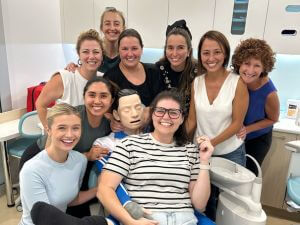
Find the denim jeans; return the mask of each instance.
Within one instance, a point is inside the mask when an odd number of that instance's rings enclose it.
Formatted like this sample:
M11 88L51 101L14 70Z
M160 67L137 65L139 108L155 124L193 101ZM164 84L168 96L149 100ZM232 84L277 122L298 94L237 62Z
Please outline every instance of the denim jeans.
M187 211L167 212L161 212L152 211L151 217L152 215L153 219L159 222L159 225L197 225L197 220L195 216L193 211Z
M221 157L232 161L245 167L246 165L246 152L245 145L244 143L235 150L234 151L224 155L219 155L216 157Z

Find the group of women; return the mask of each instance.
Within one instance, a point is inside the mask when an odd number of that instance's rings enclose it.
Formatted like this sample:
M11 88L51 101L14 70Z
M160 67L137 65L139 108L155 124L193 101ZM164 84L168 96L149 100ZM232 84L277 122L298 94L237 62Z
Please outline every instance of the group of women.
M45 87L37 102L37 109L50 141L46 146L37 146L42 151L25 163L20 174L21 194L23 209L21 225L42 224L51 224L55 218L55 224L105 224L113 222L100 217L79 220L60 213L55 207L65 211L66 207L84 203L96 196L96 189L86 189L86 179L89 169L83 176L87 160L91 162L100 158L108 153L106 148L91 146L94 140L109 133L111 129L105 116L111 119L109 111L118 87L137 90L142 102L148 109L149 133L127 137L118 143L101 175L97 195L107 210L119 221L123 224L201 224L194 215L193 208L204 211L211 191L209 177L209 158L213 155L224 157L242 165L246 165L245 151L254 156L261 164L270 146L271 140L272 124L277 121L279 114L279 102L275 87L267 75L274 68L275 56L271 48L265 41L251 38L241 42L234 52L232 59L233 72L227 69L230 59L230 46L225 36L217 31L209 31L202 36L198 48L198 62L193 57L191 42L192 36L184 20L176 22L167 28L164 55L155 65L140 62L144 44L140 35L135 29L125 29L125 20L123 14L114 8L109 8L102 14L100 29L104 35L103 42L95 30L90 30L80 35L76 47L79 58L78 66L71 64L66 68L75 72L60 71L53 76ZM134 220L119 203L114 191L122 179L133 201L152 211L151 219L142 218ZM76 108L59 103L47 112L47 105L55 99L77 107ZM81 163L75 173L74 166L69 161L73 159L75 154ZM38 204L30 217L30 212L34 204L39 201L48 203L48 206ZM79 216L90 215L81 209L70 215ZM87 157L74 153L72 149L82 153ZM36 211L44 212L45 216L39 216ZM193 139L197 146L187 141ZM113 122L109 122L112 128L116 127ZM104 73L103 79L97 69ZM44 163L33 163L42 159ZM67 182L68 179L72 179L72 183ZM256 170L249 165L250 170Z

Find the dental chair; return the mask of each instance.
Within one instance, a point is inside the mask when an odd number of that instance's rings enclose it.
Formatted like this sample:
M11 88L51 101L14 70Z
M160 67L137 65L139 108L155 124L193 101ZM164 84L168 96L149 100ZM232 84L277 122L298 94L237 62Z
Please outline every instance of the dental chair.
M286 151L287 150L292 152L291 157L288 173L287 180L287 194L286 198L287 206L288 204L287 210L293 212L300 212L300 140L296 141L292 141L285 144Z
M42 135L42 130L38 127L38 123L40 123L40 121L36 111L32 111L25 114L21 117L19 123L18 127L19 131L21 137L15 140L11 141L7 144L8 152L9 156L20 159L26 148L34 142ZM15 203L17 211L21 212L22 208L20 198L19 196L15 201ZM12 189L16 190L19 185L20 184L14 184Z
M262 185L262 174L261 169L257 161L251 156L247 155L250 159L254 161L258 169L258 174L257 178L256 175L246 168L232 161L218 157L212 157L210 174L212 183L220 189L219 197L216 216L216 225L265 225L267 217L262 208L260 201Z

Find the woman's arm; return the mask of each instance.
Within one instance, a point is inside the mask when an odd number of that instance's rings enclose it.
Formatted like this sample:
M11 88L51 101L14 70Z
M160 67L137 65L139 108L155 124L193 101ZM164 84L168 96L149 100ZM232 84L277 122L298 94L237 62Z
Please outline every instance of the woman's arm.
M191 88L191 99L190 104L188 117L185 123L186 130L188 135L191 141L193 138L193 137L196 127L196 111L195 107L194 92L194 82L196 81L193 81Z
M47 116L47 108L50 103L62 97L64 90L62 79L59 73L55 73L52 77L47 83L43 89L41 93L36 102L36 106L39 117L45 129L47 129L46 114Z
M97 196L103 205L108 211L110 213L120 222L123 224L127 225L140 224L138 220L134 220L125 209L124 209L116 195L115 191L117 187L121 182L123 177L120 175L116 173L109 171L105 170L101 172L100 178L100 182L98 188Z
M232 121L230 125L223 131L217 136L215 138L211 139L211 143L215 146L221 143L236 134L240 130L243 125L244 118L246 114L248 107L249 97L247 87L245 83L239 77L239 79L236 90L234 100L233 98L232 115Z
M191 181L189 185L189 191L191 198L192 203L195 208L200 210L201 211L205 209L208 200L210 195L210 187L209 166L209 161L213 152L214 148L209 140L209 138L205 136L197 137L197 141L199 145L199 152L200 170L196 181Z
M82 204L90 200L95 197L96 197L97 189L97 187L90 189L86 191L80 191L77 196L73 201L68 204L68 206L74 206Z
M245 127L246 129L246 134L250 133L251 132L259 130L270 126L277 122L279 118L280 109L280 105L278 96L275 90L274 92L272 92L268 95L266 100L265 111L267 116L266 118L262 120L249 125Z

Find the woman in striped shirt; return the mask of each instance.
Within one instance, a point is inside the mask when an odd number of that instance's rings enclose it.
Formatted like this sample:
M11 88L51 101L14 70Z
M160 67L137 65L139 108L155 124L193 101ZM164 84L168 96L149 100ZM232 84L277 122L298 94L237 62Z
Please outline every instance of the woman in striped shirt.
M208 199L210 194L209 163L213 148L208 138L204 137L198 138L199 148L188 142L186 133L183 126L184 118L184 102L178 92L174 91L163 91L156 97L151 106L151 124L153 128L151 133L135 135L122 139L112 154L101 175L98 191L98 196L107 210L124 225L145 224L158 224L162 225L166 224L183 225L181 224L197 225L197 220L194 214L194 208L201 210L205 208ZM122 179L133 201L140 204L145 208L151 211L153 220L142 218L138 220L133 219L121 205L115 194L115 190Z

